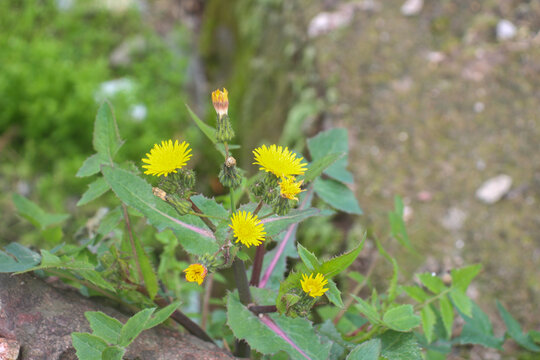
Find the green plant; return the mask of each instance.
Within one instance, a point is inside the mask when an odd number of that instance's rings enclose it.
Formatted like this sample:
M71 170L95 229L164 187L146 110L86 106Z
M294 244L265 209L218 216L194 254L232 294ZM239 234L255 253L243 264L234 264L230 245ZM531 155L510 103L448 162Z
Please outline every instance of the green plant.
M145 173L151 175L154 187L140 175L138 167L129 162L117 162L117 154L123 145L111 107L106 102L99 109L94 126L93 148L97 152L85 161L77 175L82 177L97 176L79 202L82 206L111 190L122 203L110 211L76 244L62 244L51 250L42 249L40 255L17 244L9 244L0 255L0 270L6 272L40 271L58 276L87 294L105 296L130 308L143 308L124 325L99 313L86 313L94 334L73 333L73 343L80 359L91 359L110 354L120 358L128 345L140 332L163 321L169 316L194 335L206 341L238 339L234 354L240 356L285 354L292 359L421 359L423 352L428 359L440 359L460 344L478 344L499 349L505 338L495 338L490 320L466 294L467 288L482 267L475 265L453 270L447 280L428 273L418 275L418 285L399 285L399 265L373 233L354 239L351 250L329 259L316 257L307 244L295 244L296 229L304 219L332 215L334 211L312 207L314 195L329 207L356 215L362 211L348 186L353 180L347 169L347 132L340 128L326 131L307 141L312 160L308 165L298 154L276 145L254 149L254 159L261 172L249 177L238 167L232 153L238 147L228 144L233 137L229 122L227 92L215 91L212 99L218 115L217 128L204 123L188 108L194 121L224 160L218 167L220 182L229 189L228 195L217 201L195 193L195 173L184 166L191 157L191 149L184 143L166 141L155 145L143 160ZM368 238L394 269L387 289L381 293L372 286L370 276L349 271L349 278L358 283L344 301L338 285L349 267L355 262ZM62 215L49 214L19 195L13 198L20 213L39 227L44 233L66 218ZM508 329L507 335L532 352L538 350L538 332L524 333L519 325L500 304L499 309ZM403 221L403 202L396 196L394 209L389 216L389 233L410 251L414 251ZM214 281L222 282L228 290L224 300L210 298ZM205 294L201 311L194 311L188 300L204 290ZM456 314L465 320L462 334L454 334L453 325ZM200 317L200 326L182 312L193 311ZM227 281L228 268L233 270L234 285ZM171 299L188 301L181 310ZM219 308L210 316L210 302ZM92 353L84 353L90 343L94 344ZM362 295L367 286L371 296ZM162 308L151 318L157 306ZM180 280L183 272L187 281Z

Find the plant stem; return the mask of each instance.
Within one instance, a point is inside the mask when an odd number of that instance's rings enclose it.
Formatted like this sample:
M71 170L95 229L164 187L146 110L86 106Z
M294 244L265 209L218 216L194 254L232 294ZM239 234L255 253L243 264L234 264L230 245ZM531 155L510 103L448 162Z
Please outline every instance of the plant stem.
M234 192L232 188L231 187L229 192L230 198L230 202L231 214L233 214L237 211L236 210L234 199Z
M260 211L264 203L263 199L262 201L261 199L253 213L253 215L257 215L259 211Z
M216 231L216 226L206 217L200 217L200 218L207 226L214 234ZM201 215L205 215L200 208L198 208L196 204L190 199L188 200L191 202L193 211L198 214Z
M137 255L134 238L133 236L129 215L127 211L127 206L123 203L122 202L123 214L124 218L128 232L133 257L136 264L137 269L139 277L139 282L143 282L144 284L144 279L141 266Z
M238 258L235 258L232 265L240 300L243 305L248 306L252 300L249 288L245 267L244 262ZM249 357L251 352L249 345L245 341L238 339L236 343L236 347L235 356L240 357Z
M210 274L207 278L205 286L205 293L203 299L202 307L201 322L201 328L206 331L206 326L208 318L209 310L209 302L211 295L213 284L214 275Z
M260 281L260 277L264 258L265 250L265 244L263 243L258 246L257 246L254 260L252 270L252 274L250 282L251 287L252 286L258 286Z

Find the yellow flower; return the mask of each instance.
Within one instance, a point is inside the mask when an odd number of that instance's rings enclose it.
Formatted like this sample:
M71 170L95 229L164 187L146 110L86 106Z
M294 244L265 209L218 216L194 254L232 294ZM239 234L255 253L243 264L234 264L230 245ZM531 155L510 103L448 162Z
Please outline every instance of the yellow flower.
M207 274L207 270L206 267L200 264L196 263L197 264L192 264L186 269L184 271L186 274L186 280L190 282L197 282L200 286Z
M259 220L257 216L249 212L241 211L235 213L232 217L230 226L233 230L236 238L236 242L240 242L249 248L252 245L259 246L265 239L264 225Z
M303 175L307 169L305 163L300 163L304 158L296 158L296 154L288 150L288 147L277 146L274 144L269 147L263 145L253 151L255 162L252 164L256 164L260 165L259 170L262 170L273 173L276 177L283 178L293 175Z
M301 283L302 288L305 293L309 294L309 296L314 297L322 296L329 288L323 288L328 282L322 274L318 273L314 278L312 278L313 274L308 277L304 274L302 274L302 278Z
M295 182L296 179L293 177L288 177L281 180L280 185L279 183L280 189L280 195L285 198L298 201L296 195L305 190L300 189L302 184L303 184L303 180L298 181L300 182Z
M175 173L184 166L191 157L189 144L184 141L180 144L177 139L173 144L172 140L162 141L161 145L157 144L145 155L148 157L141 160L148 165L144 165L141 167L146 168L145 174L160 176L166 176L170 173Z
M228 110L228 93L227 91L224 87L222 91L218 89L213 92L212 93L212 102L215 109L215 110L220 117L227 114Z

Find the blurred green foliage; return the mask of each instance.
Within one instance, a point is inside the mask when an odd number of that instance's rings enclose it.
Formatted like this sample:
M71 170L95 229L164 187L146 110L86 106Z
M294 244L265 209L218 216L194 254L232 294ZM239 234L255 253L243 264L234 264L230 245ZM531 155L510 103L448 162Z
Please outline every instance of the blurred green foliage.
M102 99L106 97L113 101L126 136L139 140L130 144L126 150L131 158L139 158L155 140L171 135L171 129L180 129L185 117L178 114L185 113L182 89L186 72L187 58L183 52L185 41L181 30L172 32L166 41L157 35L146 25L137 9L128 9L122 12L112 12L89 1L75 1L70 8L60 10L53 0L10 0L0 2L0 95L0 134L10 130L13 135L10 144L25 162L30 162L34 171L46 171L59 160L86 156L91 150L91 134L95 111ZM122 79L107 86L119 85L120 90L115 95L102 84L113 79ZM110 54L124 46L123 60L115 62Z

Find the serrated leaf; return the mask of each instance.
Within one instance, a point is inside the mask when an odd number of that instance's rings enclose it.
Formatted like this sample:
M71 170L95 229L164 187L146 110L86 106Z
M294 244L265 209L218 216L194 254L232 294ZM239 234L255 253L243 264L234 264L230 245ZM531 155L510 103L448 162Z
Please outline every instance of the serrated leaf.
M40 255L21 245L17 243L11 243L5 247L5 252L0 250L0 273L5 273L23 271L29 269L40 263L41 258Z
M85 160L80 168L76 174L76 177L87 177L96 174L100 171L100 166L104 163L108 163L106 157L102 154L98 154L96 153Z
M324 171L338 160L346 155L345 153L333 153L325 156L321 158L315 160L308 165L308 169L305 174L304 178L304 182L307 183L314 180L317 176L321 175Z
M203 122L190 108L186 103L186 107L191 117L199 128L207 137L213 144L217 144L216 137L215 132L216 132L215 128Z
M40 229L43 230L50 226L58 224L64 221L71 216L68 214L51 214L46 212L33 202L26 198L14 192L12 199L16 207L19 214L24 217L28 220L35 226Z
M133 233L132 235L135 246L135 250L138 261L137 263L140 265L140 269L142 273L144 284L148 292L149 297L153 300L158 290L158 281L152 265L149 258L144 250L138 237Z
M72 258L65 256L60 258L43 249L40 250L41 254L41 261L40 265L31 268L16 272L15 274L19 274L32 271L39 270L43 270L55 268L80 271L87 270L94 270L94 266L87 261L82 261Z
M127 349L116 346L108 346L102 353L102 360L122 360L124 355Z
M78 359L83 360L102 360L102 351L108 347L107 343L102 339L94 335L86 333L73 332L71 335L73 347L75 348Z
M359 215L363 213L359 205L355 195L347 186L335 180L329 179L321 179L320 177L315 179L314 186L315 191L321 199L336 209L349 213Z
M425 301L429 298L429 296L423 289L416 286L403 286L402 289L412 298L418 302L421 303Z
M421 314L422 326L424 333L425 336L429 345L433 340L433 331L436 321L436 316L430 305L427 305L422 308Z
M94 200L102 195L108 191L110 187L109 186L105 179L100 177L90 184L88 185L88 189L77 203L77 206L81 206L90 202Z
M176 301L165 307L155 312L155 315L146 322L145 329L149 329L160 324L169 318L179 306L181 302L180 301Z
M274 216L264 219L261 221L264 225L264 228L267 234L267 238L278 234L286 229L289 225L298 223L310 217L316 216L322 214L321 210L314 208L309 208L307 209L295 209L290 211L287 215L281 216Z
M325 278L331 278L335 276L349 267L359 255L362 249L365 242L365 233L363 238L359 245L355 248L341 255L324 262L321 265L316 271L317 272L323 274Z
M390 330L377 337L381 340L381 356L388 360L421 360L422 357L419 345L413 333L409 332L398 332Z
M341 296L341 293L332 279L328 279L328 289L329 289L325 294L329 301L335 305L340 308L343 308L344 306Z
M446 287L443 281L438 277L437 276L430 273L428 273L418 274L418 278L422 284L432 292L432 293L437 294L441 293L442 291L446 290Z
M457 288L463 292L465 292L471 282L478 274L482 268L482 264L475 264L477 265L472 265L458 269L451 270L452 286Z
M471 309L471 301L464 292L458 289L452 289L450 292L450 298L451 298L454 305L458 310L468 316L472 316Z
M409 239L405 223L403 218L404 214L404 205L402 200L400 196L395 196L394 203L394 211L389 212L389 220L391 228L391 233L394 238L400 242L400 244L408 249L415 254L415 251Z
M266 315L261 318L257 317L253 313L240 303L237 293L229 293L227 303L227 323L237 338L246 340L251 347L262 354L273 354L281 350L287 352L292 359L305 360L305 359L322 360L327 360L331 344L321 344L320 339L313 329L313 324L307 320L302 318L292 318L276 315Z
M167 204L154 196L150 185L145 181L134 174L122 169L103 166L102 171L106 180L109 184L117 196L126 204L138 210L147 218L149 222L160 230L166 227L171 228L186 251L193 254L203 256L209 253L214 253L219 248L212 233L200 219L192 215L186 215L178 219L175 210Z
M363 315L368 319L371 324L380 324L381 320L380 316L376 308L366 301L352 294L351 295L357 302L358 303L354 305L360 312Z
M121 329L120 336L118 341L118 345L125 347L129 345L142 331L146 329L146 325L151 316L156 308L148 308L138 312L130 318L128 320Z
M298 254L303 262L309 270L313 270L319 267L320 263L313 253L312 253L301 245L299 242L297 245Z
M348 155L349 150L347 130L343 128L335 128L320 133L307 141L309 150L312 158L315 160L320 159L329 154L341 154L345 153L345 155L338 160L332 165L327 168L323 173L340 182L352 184L353 182L353 175L346 169L348 161Z
M540 352L540 346L536 345L528 334L524 334L522 330L521 326L517 320L505 309L501 303L498 300L496 301L498 310L506 326L508 335L513 339L520 345L530 351L536 352Z
M87 311L85 314L86 319L89 321L91 329L93 330L93 334L101 338L110 344L117 344L123 324L118 320L107 315L102 312Z
M453 307L450 300L447 296L444 296L439 299L440 311L442 320L446 333L448 339L450 339L452 334L452 330L454 318L454 314Z
M112 109L108 102L104 102L99 108L94 125L93 142L93 146L97 153L101 154L112 163L114 157L117 152L123 143L120 137Z
M381 343L380 339L373 339L362 343L354 348L349 354L345 360L378 360L381 352Z
M383 316L383 323L390 328L396 331L406 332L411 330L416 327L420 324L420 318L416 315L414 313L412 305L406 304L408 305L399 305L388 310L387 310Z
M114 293L116 292L116 290L111 283L107 282L101 275L100 273L92 269L93 270L78 270L78 274L85 278L87 280L94 284L103 289L105 289Z
M477 344L502 350L501 346L504 341L504 338L498 338L493 335L493 327L487 315L482 311L478 305L472 302L472 318L460 312L460 314L465 321L463 328L459 337L454 339L453 342L459 344Z

